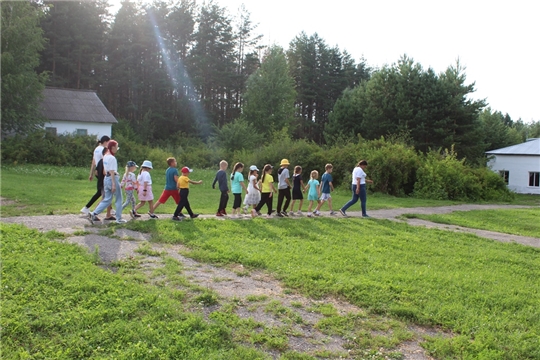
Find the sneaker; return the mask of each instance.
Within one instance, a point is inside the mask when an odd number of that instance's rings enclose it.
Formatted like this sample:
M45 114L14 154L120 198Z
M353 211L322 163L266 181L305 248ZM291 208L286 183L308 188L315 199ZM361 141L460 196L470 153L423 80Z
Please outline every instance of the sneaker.
M199 214L194 214L189 216L191 217L189 218L193 219L199 217Z
M371 217L366 214L365 214L363 215L362 216L362 217L367 218Z
M185 215L181 213L178 215L179 218L184 219L185 217Z
M181 221L184 219L178 216L173 216L172 219L174 221Z
M158 219L158 216L152 213L148 212L148 214L150 217L150 218L154 219Z
M127 222L127 220L123 219L120 219L115 222L118 224L128 223Z
M297 215L300 216L304 215L303 214L302 211L298 210L300 211L297 211Z
M330 214L331 215L336 215L337 213L335 211L331 211Z
M342 216L347 217L347 215L344 210L340 209L339 212L340 212Z
M248 208L246 207L244 207L243 210L244 215L247 215L248 213Z
M221 210L221 212L224 216L228 215L225 209Z
M307 216L308 217L312 217L313 216L312 213L308 213Z
M285 211L284 211L280 213L282 214L282 215L286 217L288 217L288 213Z
M290 216L294 216L295 215L294 211L291 211L287 214Z
M107 217L103 220L110 221L115 221L116 219L116 217L112 216L108 216L110 217Z
M95 222L94 216L93 214L89 212L87 215L87 218L92 225L94 225L94 220Z
M131 210L130 209L129 214L132 219L135 219L135 214L133 210Z
M256 212L258 216L262 216L262 213L259 211Z
M317 217L318 216L321 214L319 210L315 210L314 213Z
M115 209L111 209L111 215L116 215L116 213Z
M278 212L277 211L276 216L281 217L283 218L284 216L282 212Z
M90 212L89 208L87 208L86 206L84 207L79 211L82 213L86 215L88 215L89 211Z
M217 211L216 216L221 217L225 216L224 215L222 212L218 212Z

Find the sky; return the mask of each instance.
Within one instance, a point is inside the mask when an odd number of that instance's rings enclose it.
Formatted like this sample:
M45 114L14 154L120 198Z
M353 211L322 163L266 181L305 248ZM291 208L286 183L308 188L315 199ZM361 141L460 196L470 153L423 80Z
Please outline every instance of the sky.
M465 69L467 84L474 83L476 91L470 96L474 99L485 99L492 110L507 113L515 120L521 119L525 122L540 121L540 28L538 24L539 5L533 0L494 1L476 0L429 0L371 0L338 0L324 1L302 0L213 0L217 4L228 9L230 15L235 16L242 3L250 13L252 22L258 25L254 33L263 35L262 45L278 44L286 49L290 42L303 31L309 36L316 33L330 46L338 46L341 51L345 50L358 62L362 56L372 68L393 64L404 54L421 64L424 69L431 67L439 74L458 60ZM110 9L113 13L118 9L120 0L108 0L114 7Z

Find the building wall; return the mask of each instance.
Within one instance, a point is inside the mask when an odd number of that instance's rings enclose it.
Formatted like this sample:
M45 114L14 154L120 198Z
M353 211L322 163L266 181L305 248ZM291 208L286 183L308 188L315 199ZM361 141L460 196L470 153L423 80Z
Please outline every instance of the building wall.
M532 194L540 194L540 187L529 186L529 172L540 172L540 156L499 155L493 155L493 158L488 162L488 166L494 171L498 173L499 171L504 170L509 172L508 185L509 189L517 193Z
M91 123L71 121L62 121L54 120L46 124L44 128L56 128L56 132L58 135L63 134L72 134L77 132L77 129L83 130L84 128L87 132L87 135L94 135L99 138L104 135L111 136L112 124L108 123Z

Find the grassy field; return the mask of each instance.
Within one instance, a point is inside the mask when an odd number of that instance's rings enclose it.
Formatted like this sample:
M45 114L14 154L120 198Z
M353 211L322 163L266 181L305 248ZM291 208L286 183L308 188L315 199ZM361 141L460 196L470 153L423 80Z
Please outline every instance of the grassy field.
M528 209L500 209L494 210L458 211L447 214L426 215L420 214L407 214L406 217L413 218L418 218L439 223L463 226L464 227L480 229L516 235L536 237L540 238L540 208L530 208Z
M167 220L130 222L126 227L153 234L152 242L184 244L190 248L189 256L204 262L223 264L242 264L248 269L263 269L291 288L315 299L328 294L340 297L375 314L384 314L400 322L440 326L454 336L430 338L424 345L436 359L540 359L540 250L515 244L498 243L472 235L410 226L389 221L356 218L284 219L277 221L258 218L251 221L222 221L211 219L175 223ZM19 226L2 225L2 353L15 354L10 358L161 358L258 359L264 355L235 343L231 329L239 325L226 314L216 313L210 323L182 308L185 294L171 289L150 287L121 274L112 274L94 265L95 260L78 247L49 241L56 234L42 235ZM87 182L87 170L38 166L2 167L2 197L17 201L10 205L2 205L2 216L40 214L77 213L93 192L95 184ZM214 170L196 171L191 175L194 180L203 179L204 185L192 187L191 202L196 212L213 214L220 192L211 188ZM494 220L480 212L472 216L473 223L491 221L517 228L538 218L538 209L527 211L511 211ZM450 203L370 195L367 209L445 205ZM349 193L337 191L333 196L337 205L349 200ZM539 197L519 196L515 203L534 205ZM164 179L153 172L155 195L160 193ZM163 213L171 213L174 206L170 203L158 209Z
M2 197L15 202L2 205L2 216L43 215L78 213L95 192L96 182L88 182L88 169L82 168L59 167L42 165L22 165L18 166L1 166L1 191ZM192 180L203 180L203 185L192 185L190 189L190 202L194 211L203 214L214 214L217 210L220 194L218 190L211 187L215 174L214 170L195 170L191 175ZM379 194L369 194L368 199L368 210L408 207L435 206L458 204L460 202L417 199L408 197L400 198ZM165 185L164 171L151 171L154 195L156 201ZM336 209L345 204L350 198L350 191L342 187L332 193L334 205ZM538 196L517 196L514 204L539 205ZM171 198L168 202L157 209L157 214L172 214L176 206ZM149 207L143 207L140 212L146 212ZM229 209L232 205L232 194L229 201ZM306 201L302 210L308 210ZM274 208L278 201L274 200ZM325 204L323 210L328 209Z

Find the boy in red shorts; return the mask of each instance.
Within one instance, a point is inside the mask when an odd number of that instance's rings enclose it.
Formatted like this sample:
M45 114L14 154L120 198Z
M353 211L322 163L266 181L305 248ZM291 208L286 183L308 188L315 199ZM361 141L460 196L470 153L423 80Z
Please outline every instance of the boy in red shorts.
M155 204L151 212L154 214L159 205L163 204L172 196L178 206L180 199L179 190L178 192L177 183L179 176L176 159L173 157L168 157L167 162L169 167L166 171L166 182L165 187L159 199ZM183 217L183 214L178 215Z

